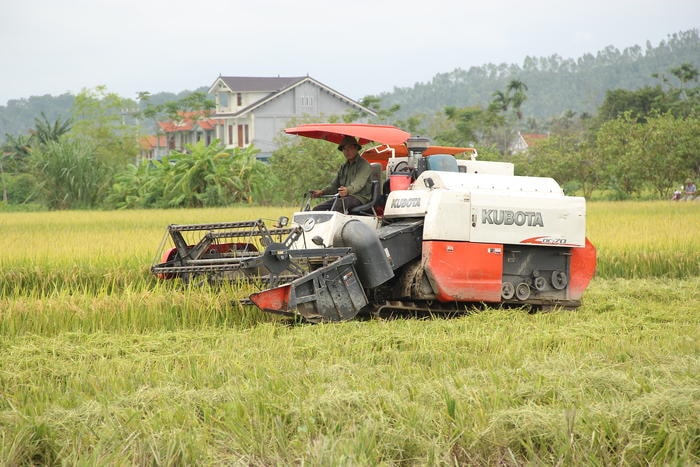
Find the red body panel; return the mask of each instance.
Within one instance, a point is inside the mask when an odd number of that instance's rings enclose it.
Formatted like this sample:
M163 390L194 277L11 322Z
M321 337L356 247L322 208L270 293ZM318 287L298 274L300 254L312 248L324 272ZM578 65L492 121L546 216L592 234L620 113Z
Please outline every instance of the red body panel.
M278 312L284 312L289 311L290 296L292 288L290 284L285 285L249 295L249 298L256 306L265 311Z
M438 300L445 302L453 301L478 302L499 302L501 298L502 280L503 246L499 244L441 241L424 241L422 257L424 268L432 284L436 288Z
M161 263L165 263L172 260L176 256L177 252L177 248L172 248L164 252L161 259ZM177 275L173 273L169 274L164 273L160 273L155 276L161 280L168 280L173 279L177 277Z
M392 174L389 179L390 181L390 190L392 191L403 190L407 190L411 183L411 175Z
M594 245L586 238L585 248L572 248L572 254L570 264L569 298L576 300L580 298L594 276L596 268L596 251Z

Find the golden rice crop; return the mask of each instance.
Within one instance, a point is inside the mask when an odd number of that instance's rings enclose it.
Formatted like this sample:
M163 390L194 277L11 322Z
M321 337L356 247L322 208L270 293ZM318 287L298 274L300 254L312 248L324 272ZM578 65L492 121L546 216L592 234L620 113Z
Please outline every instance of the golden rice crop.
M0 296L47 296L67 288L94 293L109 293L127 288L146 290L154 286L149 270L168 224L219 222L259 219L273 220L282 215L291 215L292 208L244 208L107 211L79 211L24 213L0 213L0 231L5 247L0 259ZM700 203L666 202L593 202L588 204L587 234L598 250L597 276L602 277L662 277L679 278L700 275Z
M275 219L291 210L282 208L218 208L212 209L106 211L74 211L31 213L0 213L0 233L7 248L0 257L0 296L32 295L49 296L57 291L70 290L109 293L127 288L148 289L153 286L153 279L149 271L168 224L219 222L253 219Z
M235 283L224 288L184 287L176 281L159 282L149 271L168 224L219 222L258 219L272 220L291 214L292 208L247 208L110 211L76 211L37 213L0 213L0 222L5 250L0 258L0 321L10 335L28 332L52 333L67 329L134 329L187 327L180 315L188 315L191 322L213 325L229 322L241 323L269 320L268 316L246 307L230 305L251 292ZM700 276L700 203L646 202L593 202L588 205L588 236L598 250L597 278L680 278ZM202 311L215 308L218 312ZM83 310L76 314L71 310Z
M682 202L661 201L657 202L594 202L588 204L587 235L596 246L598 254L598 263L597 274L601 277L661 277L680 278L700 275L700 202Z

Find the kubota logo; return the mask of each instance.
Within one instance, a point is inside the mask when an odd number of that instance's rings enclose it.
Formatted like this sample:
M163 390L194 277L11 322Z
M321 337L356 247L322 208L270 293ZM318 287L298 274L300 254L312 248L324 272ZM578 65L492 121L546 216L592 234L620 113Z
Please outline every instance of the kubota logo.
M530 226L544 226L541 212L529 211L514 211L508 210L482 209L482 224L509 225L514 225L521 226L525 225Z
M420 207L421 203L421 197L415 197L413 198L403 198L393 199L391 204L391 208L403 208L416 207Z

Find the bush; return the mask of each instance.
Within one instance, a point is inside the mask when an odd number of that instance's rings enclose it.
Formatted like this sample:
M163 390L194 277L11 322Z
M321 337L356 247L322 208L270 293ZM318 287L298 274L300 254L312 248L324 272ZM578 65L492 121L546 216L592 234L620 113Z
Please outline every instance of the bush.
M38 196L40 187L39 187L35 176L27 173L21 173L19 174L5 174L5 178L8 200L8 204L17 205L30 203L36 200Z

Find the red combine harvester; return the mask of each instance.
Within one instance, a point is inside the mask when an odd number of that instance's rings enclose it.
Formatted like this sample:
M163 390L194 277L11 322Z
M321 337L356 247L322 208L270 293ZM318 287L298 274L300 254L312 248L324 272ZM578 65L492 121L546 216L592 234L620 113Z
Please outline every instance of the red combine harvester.
M214 224L170 225L167 230L172 246L162 245L162 260L151 267L154 274L167 278L247 281L258 288L247 300L264 311L302 317L310 322L350 320L360 313L377 313L387 310L412 310L438 313L465 310L471 303L502 304L540 308L577 307L596 270L596 250L586 237L586 199L566 195L552 178L515 176L511 163L478 161L475 149L431 146L426 138L414 137L396 127L359 124L314 124L285 129L285 133L337 142L345 135L355 136L361 144L378 143L361 154L373 165L373 200L347 213L310 210L310 197L289 223L285 217L269 228L262 220Z

